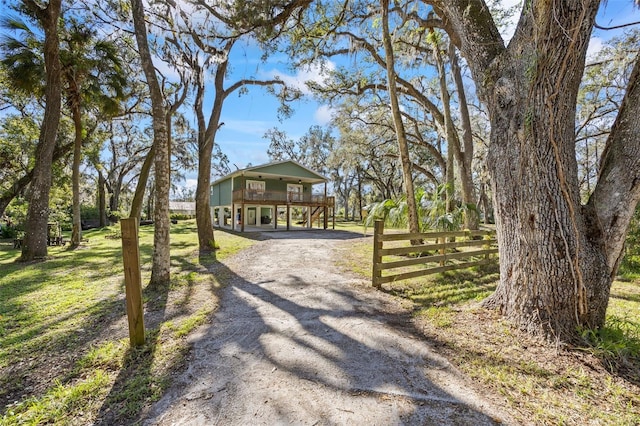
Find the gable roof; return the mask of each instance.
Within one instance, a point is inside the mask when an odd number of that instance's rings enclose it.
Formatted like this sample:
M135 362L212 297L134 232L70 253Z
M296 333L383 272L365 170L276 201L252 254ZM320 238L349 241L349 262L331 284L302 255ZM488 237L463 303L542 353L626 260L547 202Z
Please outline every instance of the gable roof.
M292 160L283 160L245 168L237 170L213 182L212 185L217 184L230 178L239 176L258 177L262 178L263 176L268 179L285 178L290 178L308 183L320 183L329 181L326 177Z

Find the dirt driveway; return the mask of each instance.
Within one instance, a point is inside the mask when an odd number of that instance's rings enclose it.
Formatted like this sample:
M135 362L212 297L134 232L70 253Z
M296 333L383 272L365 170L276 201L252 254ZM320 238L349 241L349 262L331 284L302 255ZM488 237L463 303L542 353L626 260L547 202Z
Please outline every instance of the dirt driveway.
M230 284L222 290L220 306L212 322L194 338L186 369L163 398L152 408L144 425L275 425L284 424L307 425L439 425L443 424L466 425L495 424L506 418L464 384L465 380L446 360L434 353L412 328L408 312L392 296L371 290L368 282L338 269L334 263L359 235L336 231L268 232L267 238L224 263L216 273L228 275Z

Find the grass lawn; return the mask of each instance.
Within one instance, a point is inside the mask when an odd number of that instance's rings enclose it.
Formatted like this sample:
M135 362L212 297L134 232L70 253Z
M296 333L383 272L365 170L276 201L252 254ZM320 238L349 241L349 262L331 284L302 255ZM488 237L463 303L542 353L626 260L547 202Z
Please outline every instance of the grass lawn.
M216 273L216 262L255 243L251 237L216 230L216 240L221 248L213 257L198 258L195 221L184 221L172 226L171 243L172 282L164 288L143 288L147 340L144 346L134 349L129 348L119 230L118 226L83 233L89 242L74 251L66 247L51 247L47 261L22 264L14 262L19 255L10 241L0 241L0 385L0 424L135 424L153 402L159 399L180 367L189 348L187 337L199 326L206 323L217 306L217 293L226 278ZM606 328L597 334L585 332L585 344L580 347L553 347L522 334L493 312L482 309L478 302L493 292L498 279L497 267L487 267L384 285L385 291L402 298L414 309L413 325L448 359L474 381L480 392L508 412L520 424L567 424L640 425L640 274L630 271L613 285ZM342 256L340 267L371 277L372 238L349 243L348 255ZM141 227L140 236L143 283L149 282L153 227ZM363 226L352 222L336 222L336 229L363 233Z
M536 340L518 331L496 313L481 308L479 302L492 293L498 282L499 274L497 266L486 266L481 269L469 269L383 285L384 291L405 299L414 311L414 326L444 355L459 369L472 379L481 393L494 401L513 417L518 424L553 425L640 425L640 274L629 272L615 282L612 288L606 327L598 333L584 331L585 344L577 347L556 346ZM341 266L366 277L371 278L372 240L356 243L345 257L341 259Z
M172 373L179 368L189 347L186 337L200 325L206 323L217 304L216 294L224 277L215 276L216 262L252 244L254 240L216 230L216 242L222 248L204 259L198 256L195 220L179 222L171 227L171 283L163 288L143 288L147 336L145 345L134 350L129 347L124 294L124 283L119 226L84 232L83 237L89 240L75 251L65 247L50 247L47 261L24 264L14 262L20 253L12 248L12 241L0 241L0 404L2 408L0 424L88 424L99 421L105 424L133 424L151 403L159 398L168 385ZM153 227L140 227L140 243L143 284L149 281L153 239Z

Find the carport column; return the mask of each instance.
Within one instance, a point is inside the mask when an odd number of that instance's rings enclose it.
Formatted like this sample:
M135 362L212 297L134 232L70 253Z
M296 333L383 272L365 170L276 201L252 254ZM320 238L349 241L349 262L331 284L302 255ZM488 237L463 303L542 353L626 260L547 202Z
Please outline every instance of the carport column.
M232 203L231 208L231 229L235 231L236 229L236 221L235 205L236 204Z
M273 216L272 214L272 219L274 222L274 229L277 229L278 217L278 206L276 205L274 205Z
M288 204L287 203L286 208L287 225L286 229L289 230L290 230L290 204Z
M244 232L245 228L245 205L242 201L241 206L240 220L241 226L241 232ZM243 200L244 202L244 194L243 195ZM243 191L244 192L244 188Z
M244 232L245 220L245 203L244 205L245 197L246 179L243 172L241 179L241 197L242 197L241 201L240 222L241 232Z
M307 226L308 228L312 228L312 208L310 204L308 207L307 205Z
M323 213L323 226L325 230L328 228L328 212L327 191L327 183L325 180L324 184Z

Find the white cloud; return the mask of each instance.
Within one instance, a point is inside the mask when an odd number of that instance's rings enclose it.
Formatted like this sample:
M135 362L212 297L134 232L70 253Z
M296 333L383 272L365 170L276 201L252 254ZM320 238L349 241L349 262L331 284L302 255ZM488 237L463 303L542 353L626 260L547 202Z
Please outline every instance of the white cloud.
M221 129L222 132L231 131L249 135L262 137L266 131L273 127L274 123L272 121L252 120L237 120L223 119L224 125Z
M328 72L329 72L335 69L335 63L328 61L323 65L313 64L299 68L295 74L293 75L286 74L280 70L275 69L265 73L272 78L278 78L285 82L286 84L298 89L305 94L311 94L306 84L306 83L310 81L321 84L326 80Z
M596 55L598 55L603 48L604 47L604 43L602 38L598 37L592 37L590 40L587 52L587 57L588 61L596 59Z
M335 109L327 105L322 105L318 108L317 108L314 114L314 119L318 124L323 125L328 124L332 119L335 113Z
M185 181L184 187L195 190L197 186L197 179L189 178L188 177Z

